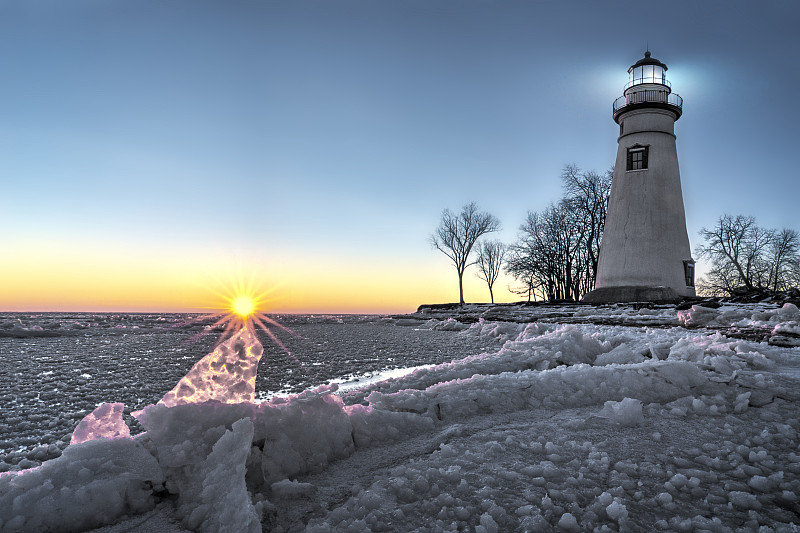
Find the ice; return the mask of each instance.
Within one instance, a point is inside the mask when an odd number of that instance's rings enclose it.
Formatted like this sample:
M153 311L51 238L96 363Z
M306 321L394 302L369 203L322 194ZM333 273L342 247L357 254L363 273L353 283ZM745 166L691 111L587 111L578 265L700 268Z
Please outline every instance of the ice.
M613 521L621 522L628 518L628 512L625 505L621 503L617 500L615 500L605 508L607 514Z
M606 401L603 408L600 412L599 416L606 418L624 426L633 426L641 424L643 420L642 403L637 399L625 397L622 401Z
M441 321L432 320L429 324L431 328L436 330L443 331L461 331L465 330L469 328L469 326L454 319L450 318L440 322Z
M731 491L728 495L729 501L733 506L744 509L760 509L761 505L754 494L740 491Z
M72 445L96 439L103 438L109 439L114 438L130 438L130 429L123 419L122 415L124 407L123 403L103 403L81 421L73 432L70 443Z
M763 476L755 475L748 481L748 485L754 489L761 492L767 492L773 490L778 483L774 483L771 479Z
M577 532L582 531L580 527L575 516L568 512L562 515L559 520L557 525L561 529L565 531L572 532Z
M678 318L684 326L701 326L709 324L717 318L721 313L716 309L708 308L701 305L693 305L688 311L678 311Z
M526 371L491 375L474 375L470 378L444 382L423 390L409 389L391 394L374 392L366 398L374 408L423 414L440 420L455 419L482 414L507 412L528 408L567 406L577 407L636 396L643 402L664 401L684 396L692 387L698 387L708 382L697 367L684 362L661 361L650 364L633 364L618 368L606 366L598 367L583 365L561 367L545 372ZM626 404L626 409L634 409L630 404Z
M336 386L323 386L296 396L289 401L277 400L261 404L255 413L256 439L263 440L263 455L261 459L261 470L265 484L288 478L294 478L299 474L321 470L333 460L351 455L355 448L354 427L341 399L334 394ZM385 426L375 424L368 427L369 432L385 430Z
M284 479L284 480L270 484L270 489L271 493L274 498L292 498L300 496L309 496L315 492L316 488L313 484L307 483L301 483L295 480Z
M622 344L607 352L599 354L596 359L594 365L601 365L618 364L639 363L645 361L645 357L641 353L635 352L628 344Z
M800 491L797 404L799 400L797 368L800 352L764 342L779 324L790 334L796 309L760 306L720 307L704 325L680 326L674 309L576 308L572 325L549 321L542 309L532 308L533 322L523 323L524 307L492 311L513 313L515 321L502 322L479 316L468 325L451 317L395 319L394 328L417 335L446 322L452 339L485 339L486 352L467 356L462 352L378 383L365 381L356 393L325 384L255 404L249 378L262 355L239 334L202 359L166 397L135 414L145 432L133 438L100 438L67 447L63 455L32 470L0 475L0 530L45 530L58 519L54 501L72 505L61 524L63 530L81 530L109 523L135 531L142 516L158 516L194 531L411 531L573 531L734 530L739 527L790 530ZM121 403L98 407L74 433L88 439L124 433ZM111 457L136 456L132 463L115 464ZM233 383L238 392L230 395L218 382ZM180 392L186 382L195 390L187 395ZM92 371L92 381L102 379L102 371ZM767 336L750 338L755 327Z
M247 402L252 403L255 398L255 382L258 365L263 353L263 348L251 328L243 327L232 337L196 363L189 373L169 392L158 402L170 407L183 404L200 403L207 401L216 401L233 404Z
M668 492L662 492L657 495L656 498L659 502L665 505L672 502L674 500L673 499L672 495Z
M232 531L254 533L261 532L261 507L254 507L245 484L246 461L250 452L253 435L253 422L245 418L234 423L214 444L211 452L203 462L184 469L185 477L179 492L178 512L183 518L183 524L191 530L206 532Z
M479 523L480 521L480 525L475 528L476 533L497 533L499 529L498 525L493 518L489 513L485 513L480 516Z
M139 443L128 438L93 440L69 446L59 458L48 461L38 468L0 475L0 528L4 531L54 531L77 532L113 523L127 514L146 512L155 506L154 493L163 487L164 474L156 459Z

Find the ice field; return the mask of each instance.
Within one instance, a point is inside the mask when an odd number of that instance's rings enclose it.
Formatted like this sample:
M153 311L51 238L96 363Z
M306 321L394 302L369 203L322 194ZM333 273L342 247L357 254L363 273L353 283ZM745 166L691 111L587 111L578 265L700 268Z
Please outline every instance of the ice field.
M126 406L125 420L138 432L142 430L128 413L156 402L212 348L223 330L208 331L208 335L196 338L208 330L202 323L192 323L187 315L53 313L34 315L18 313L0 315L0 472L19 467L28 468L48 459L57 457L69 442L73 430L80 420L103 402L123 402ZM369 374L390 368L405 367L448 361L461 354L477 354L497 344L493 340L453 335L447 332L392 327L394 321L378 316L298 316L279 318L299 336L277 333L297 358L293 360L259 331L266 352L256 382L256 397L267 398L272 394L298 392L336 379L347 381L348 376Z
M3 355L2 426L5 473L0 474L0 531L285 531L799 531L800 525L800 311L791 303L702 305L679 311L673 306L466 306L461 309L429 309L404 317L307 319L289 325L303 336L287 339L303 368L273 347L238 336L212 352L208 336L193 345L181 344L197 326L177 326L164 333L127 332L125 357L108 348L119 325L155 330L158 323L90 325L91 336L61 334L65 321L50 328L5 315L0 330ZM361 387L318 385L354 374L370 375L385 367L422 367L396 378L366 380ZM91 357L76 357L57 348L76 341ZM301 344L319 351L318 360L300 358ZM260 358L258 379L249 375ZM280 396L263 392L292 390Z

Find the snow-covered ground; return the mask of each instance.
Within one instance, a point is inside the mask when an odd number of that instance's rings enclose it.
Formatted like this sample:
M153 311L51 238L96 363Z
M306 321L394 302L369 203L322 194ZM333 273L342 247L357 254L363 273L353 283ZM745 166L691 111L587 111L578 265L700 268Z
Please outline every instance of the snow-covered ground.
M338 391L335 383L258 403L155 403L136 415L146 432L129 439L118 406L102 406L96 416L114 439L89 440L66 447L62 455L35 468L0 474L0 529L4 531L81 531L103 526L99 531L547 531L799 531L800 515L800 311L792 305L763 304L677 309L673 306L469 306L460 310L425 309L408 317L380 321L380 331L416 336L447 331L450 338L485 343L486 351L405 366L429 365L389 380L367 380L363 387ZM208 355L211 369L221 356L246 359L241 342ZM76 435L92 438L91 418Z

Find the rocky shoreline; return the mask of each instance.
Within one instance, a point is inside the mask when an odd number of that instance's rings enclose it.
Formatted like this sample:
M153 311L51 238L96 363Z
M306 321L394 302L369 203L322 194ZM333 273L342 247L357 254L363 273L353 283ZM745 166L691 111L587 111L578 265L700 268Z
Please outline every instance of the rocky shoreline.
M680 326L690 329L706 328L715 330L728 336L758 342L767 342L771 345L786 347L800 346L800 328L776 329L774 320L759 320L757 314L786 307L796 309L800 306L800 289L779 292L756 290L743 292L732 297L705 297L685 298L677 304L657 304L649 302L633 302L625 304L590 304L570 301L501 303L497 304L477 303L461 305L457 303L431 304L421 304L415 312L403 315L394 315L394 319L415 321L440 320L451 320L467 325L483 321L492 321L522 323L540 322L545 323L584 324L635 327L667 328ZM741 319L732 323L728 320L721 322L715 320L717 316L730 317L732 313Z

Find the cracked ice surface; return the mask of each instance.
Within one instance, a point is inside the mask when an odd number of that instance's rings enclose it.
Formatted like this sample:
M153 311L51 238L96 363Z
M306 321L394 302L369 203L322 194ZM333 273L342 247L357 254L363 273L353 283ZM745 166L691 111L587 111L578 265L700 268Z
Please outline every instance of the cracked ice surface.
M77 426L72 435L70 443L71 445L101 438L130 438L130 430L123 419L122 415L124 407L123 403L115 402L117 403L104 403L83 419Z
M169 407L176 405L214 401L230 404L243 403L253 403L255 396L255 384L258 365L263 353L263 348L251 328L243 328L225 342L221 344L195 364L188 374L181 379L176 386L158 402Z

